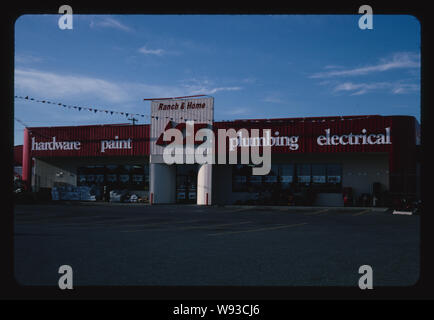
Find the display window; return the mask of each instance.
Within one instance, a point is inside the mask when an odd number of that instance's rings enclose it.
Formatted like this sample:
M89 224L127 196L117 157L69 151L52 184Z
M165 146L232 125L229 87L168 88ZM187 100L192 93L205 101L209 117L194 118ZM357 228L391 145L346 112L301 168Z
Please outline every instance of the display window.
M341 183L342 173L342 166L339 164L328 164L327 167L327 182L333 184L339 184Z
M256 176L252 175L251 167L246 165L237 165L233 167L233 177L232 192L259 192L272 186L279 188L283 191L286 190L292 190L297 193L304 188L312 186L314 190L321 192L340 192L342 175L342 164L319 164L299 163L297 164L273 164L269 174L264 176Z
M259 187L262 183L262 176L252 175L250 178L250 184L255 185L259 185ZM247 182L247 178L246 176L246 180Z
M111 189L143 190L149 190L149 165L132 165L128 164L124 165L110 164L105 165L90 165L77 168L77 185L82 186L86 185L91 186L95 185L102 188L107 185Z
M233 192L247 192L248 190L249 184L248 186L249 179L251 175L251 168L246 165L238 164L233 166L232 187Z
M327 168L325 164L312 164L311 171L312 169L312 183L317 184L322 184L326 183L326 168Z
M124 184L129 182L130 178L129 174L120 174L119 176L119 180L121 183L125 183Z
M289 189L294 180L294 165L292 164L282 164L280 165L279 166L279 178L281 185L283 189Z
M263 180L264 184L273 184L278 182L279 167L278 165L272 164L270 171L267 175L264 176Z
M112 165L106 165L106 168L110 171L114 171L120 166L116 165L110 164Z
M296 167L297 175L297 179L298 183L306 184L306 185L310 184L311 180L311 165L309 164L297 164Z
M106 181L110 183L117 182L117 175L115 174L107 174L106 177Z
M143 183L144 177L144 175L142 174L133 174L133 181L134 183L139 184Z

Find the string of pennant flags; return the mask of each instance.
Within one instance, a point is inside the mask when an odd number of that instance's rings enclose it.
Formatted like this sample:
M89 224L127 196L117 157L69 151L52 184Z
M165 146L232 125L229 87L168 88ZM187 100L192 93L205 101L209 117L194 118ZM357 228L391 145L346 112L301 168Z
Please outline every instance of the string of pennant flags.
M188 111L184 111L185 115L180 117L166 116L157 116L135 113L95 108L74 105L70 105L59 102L54 102L47 99L42 100L27 96L21 96L15 95L14 98L29 101L40 103L49 104L59 106L70 109L72 108L79 111L83 110L87 110L95 113L100 112L112 115L116 114L117 115L134 116L145 117L151 119L157 119L162 118L169 119L173 121L190 121L212 123L211 119L205 120L207 119L195 119L195 116L192 114L188 114ZM203 95L198 95L194 96L190 96L171 98L162 98L144 99L144 101L161 100L167 100L179 98L194 97L205 96ZM339 120L355 120L351 117L345 117L341 116ZM325 119L314 119L310 122L325 122ZM368 118L371 116L358 116L354 118ZM223 122L232 120L219 120ZM294 119L289 121L293 124ZM304 118L302 118L301 122L304 122ZM334 119L328 120L334 122ZM249 122L252 120L245 120Z
M81 106L73 105L69 105L59 102L54 102L46 99L42 100L27 96L14 96L14 98L37 102L40 103L50 104L59 106L70 109L72 108L79 111L83 110L87 110L95 113L100 112L104 112L111 115L116 114L124 115L128 117L128 116L132 116L149 117L149 116L142 114L127 112L125 112L110 110Z
M136 116L144 118L145 117L151 119L155 119L157 120L163 116L151 116L143 114L128 112L119 111L102 109L98 108L81 106L74 105L70 105L59 102L54 102L47 99L39 99L27 96L21 96L15 95L14 98L40 103L49 104L59 106L65 108L79 110L77 111L85 110L96 113L100 112L112 115L125 115L126 117L131 116ZM194 119L194 117L180 117L180 119L174 119L176 117L164 116L164 118L172 120L199 121L204 121L209 122L205 120ZM144 99L145 101L148 99Z

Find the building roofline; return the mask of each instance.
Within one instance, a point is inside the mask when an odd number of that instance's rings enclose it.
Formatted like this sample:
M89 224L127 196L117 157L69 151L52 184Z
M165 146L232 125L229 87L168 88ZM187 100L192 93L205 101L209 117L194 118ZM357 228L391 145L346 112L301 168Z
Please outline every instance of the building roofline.
M381 115L353 115L351 116L330 116L308 117L284 118L261 118L239 119L214 121L214 123L241 123L245 122L249 123L262 122L273 122L271 123L280 122L310 122L348 120L356 120L378 118L414 118L417 122L417 120L414 116L406 115L389 115L385 116ZM102 124L86 125L64 126L53 126L33 127L29 127L26 129L38 129L61 128L76 128L81 127L85 128L90 127L117 127L140 126L148 126L151 124L136 124L134 125L130 123L120 123L118 124Z

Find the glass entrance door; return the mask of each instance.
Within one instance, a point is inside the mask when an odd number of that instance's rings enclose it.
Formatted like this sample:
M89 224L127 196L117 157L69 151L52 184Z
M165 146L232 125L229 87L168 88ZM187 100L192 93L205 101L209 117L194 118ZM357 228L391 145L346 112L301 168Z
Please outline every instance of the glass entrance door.
M196 164L192 165L177 165L176 182L176 203L190 203L194 204L197 200L197 172L198 168Z

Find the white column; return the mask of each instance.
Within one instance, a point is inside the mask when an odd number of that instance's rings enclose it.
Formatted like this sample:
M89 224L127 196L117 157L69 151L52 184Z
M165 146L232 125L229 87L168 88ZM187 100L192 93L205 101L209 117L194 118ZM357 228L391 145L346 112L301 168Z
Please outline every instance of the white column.
M212 193L212 164L201 164L198 171L197 184L197 205L211 205Z
M149 169L150 171L150 185L149 187L150 191L149 198L152 204L172 203L176 202L175 194L176 182L176 172L175 165L168 165L160 163L150 163Z

